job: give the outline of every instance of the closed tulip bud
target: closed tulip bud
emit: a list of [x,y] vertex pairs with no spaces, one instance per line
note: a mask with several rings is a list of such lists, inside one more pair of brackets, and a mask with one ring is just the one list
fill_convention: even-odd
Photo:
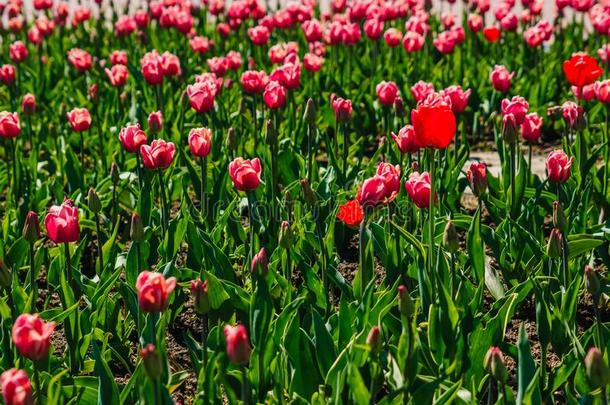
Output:
[[377,354],[381,350],[382,344],[380,334],[380,328],[377,326],[373,326],[375,327],[372,327],[367,337],[366,342],[370,349],[372,354]]
[[101,202],[98,195],[94,189],[90,188],[88,192],[87,199],[88,207],[92,212],[96,214],[100,212],[102,208]]
[[256,255],[255,254],[251,262],[251,274],[259,274],[265,276],[268,272],[268,262],[266,250],[263,246]]
[[566,217],[562,207],[559,201],[555,201],[553,204],[553,223],[554,227],[560,229],[563,233],[567,233],[567,225],[568,225]]
[[604,387],[610,383],[610,369],[603,359],[603,355],[599,349],[593,346],[588,352],[584,360],[586,373],[591,384],[595,387]]
[[279,235],[279,245],[285,249],[289,249],[292,245],[293,241],[293,232],[289,222],[287,221],[283,221],[280,226]]
[[227,132],[226,141],[226,147],[230,150],[235,150],[237,144],[237,140],[235,131],[233,127],[230,127]]
[[513,143],[518,140],[519,134],[517,122],[515,116],[512,114],[507,114],[503,116],[503,123],[502,136],[505,142],[509,143]]
[[267,120],[266,127],[266,134],[265,141],[267,145],[272,145],[276,143],[277,141],[278,135],[274,124],[272,120],[270,119],[271,120]]
[[92,83],[94,84],[91,84],[88,90],[88,95],[90,100],[95,103],[96,102],[98,101],[99,97],[99,87],[96,83]]
[[40,233],[39,218],[35,211],[30,211],[27,215],[24,223],[23,232],[23,238],[30,243],[36,242],[40,237]]
[[317,201],[317,198],[307,179],[301,179],[300,183],[303,193],[305,201],[310,205],[315,205]]
[[501,350],[497,347],[493,346],[489,348],[484,359],[484,369],[497,381],[501,383],[505,383],[508,378],[508,374]]
[[587,265],[584,269],[584,274],[585,286],[587,290],[591,295],[596,296],[600,293],[601,286],[599,278],[596,271],[591,267]]
[[205,314],[209,312],[210,308],[209,298],[208,291],[208,280],[202,282],[202,279],[192,280],[190,287],[192,295],[194,299],[194,307],[196,311],[200,314]]
[[167,306],[170,294],[176,286],[176,281],[175,277],[170,277],[166,279],[161,273],[145,271],[142,271],[138,276],[136,282],[136,288],[140,309],[145,312],[152,313],[158,313],[163,311]]
[[118,166],[114,161],[111,165],[110,172],[111,181],[115,187],[118,183],[120,179],[119,174],[120,176],[120,171]]
[[252,349],[249,340],[248,331],[244,325],[238,325],[234,326],[226,325],[224,328],[224,332],[226,343],[226,351],[230,362],[236,365],[246,365],[249,361]]
[[473,162],[470,166],[469,170],[467,173],[467,178],[469,182],[471,190],[475,196],[479,197],[484,194],[486,190],[488,185],[487,178],[487,171],[485,163]]
[[459,240],[457,232],[453,221],[449,220],[446,225],[443,235],[443,246],[447,252],[452,254],[457,252],[459,248]]
[[142,219],[139,214],[134,212],[132,214],[130,228],[130,237],[133,242],[140,243],[144,242],[144,228]]
[[563,236],[561,232],[558,228],[554,228],[551,232],[548,242],[547,249],[547,255],[551,258],[557,258],[561,256],[563,241]]
[[415,309],[414,303],[408,291],[407,287],[403,285],[398,285],[398,294],[399,308],[401,315],[405,316],[410,318],[414,313]]
[[1,258],[0,261],[0,287],[2,287],[6,289],[9,289],[11,285],[12,277],[11,271]]
[[155,134],[161,131],[163,127],[163,117],[161,112],[159,111],[155,111],[157,112],[151,112],[148,117],[148,127],[150,132],[154,134]]
[[160,356],[157,352],[155,345],[149,344],[141,349],[141,355],[146,373],[151,380],[157,380],[161,375],[163,369]]
[[315,125],[316,117],[316,109],[314,100],[311,98],[309,98],[306,104],[304,115],[304,119],[307,124],[310,125]]

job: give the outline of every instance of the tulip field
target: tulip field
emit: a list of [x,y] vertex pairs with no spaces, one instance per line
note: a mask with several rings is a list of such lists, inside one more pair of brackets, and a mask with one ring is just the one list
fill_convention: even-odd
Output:
[[0,0],[0,394],[4,405],[49,404],[564,404],[608,405],[610,389],[610,0],[381,0],[281,1],[270,5],[261,0],[149,0],[145,2],[36,0]]

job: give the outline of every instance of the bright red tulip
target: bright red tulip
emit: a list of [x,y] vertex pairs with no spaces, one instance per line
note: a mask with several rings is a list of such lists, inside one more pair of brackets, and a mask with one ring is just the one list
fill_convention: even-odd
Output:
[[33,404],[32,386],[26,372],[15,368],[13,368],[6,371],[0,375],[0,386],[4,402],[5,405],[29,405]]
[[137,153],[142,145],[145,145],[147,141],[147,136],[145,132],[141,129],[139,124],[132,125],[128,125],[120,130],[119,135],[119,139],[123,147],[127,152],[132,153]]
[[536,143],[539,139],[541,135],[541,128],[543,123],[543,119],[536,113],[531,113],[526,115],[525,119],[522,125],[522,136],[527,142],[532,143]]
[[157,139],[152,141],[151,145],[143,145],[140,147],[140,151],[143,161],[144,167],[148,169],[167,169],[172,163],[175,151],[175,147],[174,143],[165,141],[161,139]]
[[569,159],[565,152],[561,150],[555,150],[548,155],[546,162],[546,167],[549,180],[556,183],[565,183],[569,178],[571,174],[571,165],[574,159],[573,157]]
[[494,26],[488,26],[483,29],[483,34],[485,38],[488,42],[494,43],[498,41],[500,37],[501,33],[500,29]]
[[[431,189],[431,184],[429,172],[417,173],[419,172],[412,172],[405,184],[405,189],[412,200],[419,209],[428,208]],[[437,198],[435,194],[435,202]]]
[[166,308],[169,298],[169,296],[176,286],[176,277],[165,278],[162,273],[143,271],[138,276],[136,282],[136,289],[140,308],[145,312],[156,313],[162,312]]
[[60,206],[54,205],[50,207],[44,221],[48,236],[55,244],[75,242],[80,239],[80,229],[78,215],[78,209],[73,204],[72,200],[66,199]]
[[278,109],[284,106],[286,101],[286,88],[276,81],[270,81],[265,88],[263,95],[263,100],[266,106],[271,109]]
[[188,138],[189,148],[193,155],[202,158],[208,156],[211,150],[212,134],[211,130],[207,128],[194,128],[190,130]]
[[77,132],[81,132],[86,131],[90,128],[91,124],[91,117],[89,111],[85,108],[75,108],[66,114],[71,127],[73,131]]
[[227,324],[224,328],[224,332],[226,343],[226,351],[230,362],[236,365],[246,365],[249,361],[252,349],[249,342],[249,338],[247,330],[245,326],[241,325],[231,326]]
[[259,94],[263,92],[268,82],[268,77],[265,71],[257,71],[249,70],[242,73],[240,80],[242,86],[245,92],[251,94]]
[[262,168],[259,159],[257,158],[250,160],[239,157],[229,163],[228,169],[230,177],[236,189],[240,191],[250,191],[254,190],[259,186]]
[[50,338],[55,328],[55,322],[46,322],[37,314],[21,314],[16,320],[12,328],[12,339],[20,354],[25,357],[32,360],[39,360],[47,357],[49,352],[50,343]]
[[417,143],[422,148],[430,147],[440,149],[444,149],[450,144],[454,137],[456,129],[456,119],[448,103],[441,97],[432,95],[422,102],[418,103],[417,108],[411,111],[411,119],[415,132]]
[[470,167],[467,173],[467,178],[469,182],[471,190],[475,196],[479,197],[484,193],[487,188],[487,171],[485,163],[473,162]]
[[22,101],[22,110],[25,115],[31,115],[35,113],[36,109],[36,99],[34,95],[30,93],[27,93],[23,96]]
[[86,51],[78,48],[72,48],[68,53],[68,59],[71,64],[79,71],[87,71],[91,68],[92,62],[92,58],[90,54]]
[[363,220],[364,214],[362,207],[357,199],[353,199],[340,206],[337,214],[337,218],[349,227],[353,228],[357,228]]
[[511,85],[511,80],[514,76],[514,72],[510,73],[506,67],[496,64],[490,75],[490,79],[495,90],[502,92],[506,92],[510,89]]
[[412,125],[406,125],[400,129],[397,136],[393,131],[391,135],[401,153],[406,154],[411,154],[417,152],[419,149],[415,135],[414,129]]
[[585,53],[579,52],[573,54],[571,58],[563,63],[563,70],[567,80],[572,85],[579,87],[591,84],[601,76],[603,72],[602,68],[598,64],[597,60]]
[[391,81],[387,82],[383,81],[376,86],[376,90],[377,96],[381,104],[385,106],[392,106],[398,94],[398,88],[396,84]]
[[15,138],[20,135],[21,129],[20,122],[18,114],[5,111],[1,111],[0,114],[0,137],[10,139]]
[[128,75],[128,70],[126,66],[118,64],[111,66],[111,69],[105,68],[105,72],[112,87],[121,87],[125,85]]

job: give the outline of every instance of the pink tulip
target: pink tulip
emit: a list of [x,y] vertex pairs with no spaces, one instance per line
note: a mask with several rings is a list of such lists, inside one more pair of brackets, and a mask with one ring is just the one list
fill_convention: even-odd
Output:
[[[428,208],[431,189],[430,174],[427,172],[420,173],[416,172],[412,172],[405,184],[405,189],[412,200],[419,209]],[[435,194],[435,200],[437,198]]]
[[16,73],[14,65],[6,64],[1,66],[0,67],[0,81],[4,84],[8,86],[12,85],[15,81]]
[[338,97],[333,93],[331,96],[331,105],[333,110],[335,114],[335,118],[337,122],[346,122],[350,120],[352,115],[352,104],[351,100]]
[[383,81],[376,86],[376,90],[377,96],[382,105],[387,106],[392,106],[398,94],[398,88],[396,84],[391,81],[387,82]]
[[501,105],[503,115],[511,114],[514,115],[516,123],[518,126],[522,125],[524,121],[529,108],[529,103],[523,97],[515,96],[511,99],[503,99]]
[[118,64],[111,66],[111,69],[105,68],[105,72],[112,87],[121,87],[125,85],[128,75],[128,71],[126,66]]
[[73,131],[78,132],[82,132],[86,131],[90,128],[91,124],[91,116],[89,112],[86,108],[75,108],[66,114],[71,127]]
[[423,47],[425,40],[424,36],[414,31],[407,31],[402,39],[402,43],[405,50],[409,53],[417,52]]
[[152,141],[151,145],[141,145],[140,151],[143,161],[144,167],[148,169],[167,169],[172,163],[175,151],[175,147],[174,143],[165,141],[161,139],[157,139]]
[[532,143],[536,143],[539,139],[541,135],[541,129],[543,122],[542,118],[536,113],[531,113],[526,115],[525,119],[522,126],[522,136],[527,142]]
[[490,79],[495,90],[502,92],[506,92],[510,89],[511,85],[511,80],[514,76],[514,72],[510,73],[506,67],[496,64],[490,75]]
[[20,135],[21,129],[20,122],[18,114],[5,111],[1,111],[0,114],[0,137],[10,139],[15,138]]
[[27,58],[28,54],[28,50],[25,44],[21,41],[16,41],[9,46],[9,56],[12,62],[17,63],[23,62]]
[[276,81],[269,81],[263,93],[263,100],[266,106],[271,109],[278,109],[284,106],[286,101],[286,88]]
[[211,130],[207,128],[194,128],[190,130],[188,138],[189,148],[192,154],[197,157],[204,158],[209,155],[211,150],[212,134]]
[[565,183],[569,178],[571,174],[571,165],[574,158],[569,158],[565,152],[561,150],[555,150],[548,155],[546,162],[546,167],[549,180],[556,183]]
[[12,340],[22,356],[32,360],[39,360],[47,357],[49,352],[50,342],[50,338],[55,328],[55,323],[51,322],[47,323],[36,314],[32,315],[28,314],[21,314],[16,320],[12,328]]
[[141,129],[139,123],[134,125],[128,125],[120,130],[119,135],[119,139],[123,147],[127,152],[132,153],[137,153],[142,145],[146,144],[147,140],[147,136],[145,132]]
[[242,325],[233,326],[227,325],[224,328],[224,332],[226,343],[226,351],[230,362],[236,365],[246,365],[249,361],[252,350],[249,341],[247,329]]
[[169,296],[176,286],[176,277],[165,278],[162,273],[143,271],[138,276],[136,282],[136,289],[140,308],[145,312],[156,313],[162,312],[167,306]]
[[195,84],[187,86],[186,92],[190,102],[192,108],[199,113],[203,113],[211,111],[214,107],[215,95],[216,89],[212,87],[207,83],[203,82],[196,82]]
[[3,372],[0,376],[0,386],[4,402],[5,405],[29,405],[34,404],[31,384],[26,372],[15,368],[13,368]]
[[233,182],[236,189],[240,191],[251,191],[256,189],[259,185],[262,168],[259,159],[257,158],[250,160],[239,157],[229,163],[228,169],[230,177]]
[[151,112],[148,117],[148,127],[151,133],[157,133],[162,130],[163,124],[163,117],[161,111],[157,111],[155,112]]
[[441,91],[441,95],[444,95],[449,97],[451,101],[451,106],[452,110],[455,114],[462,113],[466,109],[471,91],[470,89],[464,91],[461,86],[457,85],[453,85]]
[[80,239],[80,229],[78,215],[78,209],[73,204],[72,200],[66,199],[60,206],[54,205],[50,207],[44,221],[48,236],[55,244],[75,242]]
[[597,100],[605,104],[610,103],[610,80],[603,80],[605,81],[596,82],[594,86],[594,92]]
[[430,94],[434,93],[434,87],[432,83],[425,82],[420,80],[415,84],[410,89],[416,102],[424,101]]
[[71,64],[79,71],[87,71],[91,68],[92,62],[92,58],[90,54],[86,51],[78,48],[72,48],[68,53],[68,59]]
[[240,80],[242,86],[245,92],[249,94],[259,94],[263,92],[268,82],[268,78],[267,74],[263,71],[257,71],[249,70],[242,73]]
[[414,129],[412,125],[407,125],[400,129],[398,135],[392,132],[392,137],[401,153],[406,154],[412,154],[418,151],[419,147],[416,140]]
[[472,162],[467,173],[467,179],[469,182],[470,187],[474,195],[478,197],[484,193],[487,188],[487,173],[486,166],[484,163]]

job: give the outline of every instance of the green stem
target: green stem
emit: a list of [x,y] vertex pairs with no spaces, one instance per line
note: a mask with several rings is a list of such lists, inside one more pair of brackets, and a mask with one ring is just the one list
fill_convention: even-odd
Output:
[[209,314],[206,313],[202,314],[202,366],[204,371],[204,375],[205,375],[207,367],[208,361],[207,346],[208,326],[208,315]]
[[158,175],[160,186],[160,197],[162,208],[161,217],[163,236],[164,237],[167,231],[168,223],[168,219],[167,204],[166,197],[165,184],[163,176],[163,173],[161,169],[158,170]]
[[32,305],[31,309],[32,313],[36,312],[37,291],[37,287],[35,277],[35,256],[34,243],[30,243],[29,250],[29,262],[30,266],[29,273],[29,277],[30,291],[32,295]]
[[201,189],[200,193],[201,193],[200,199],[201,209],[201,215],[205,223],[208,215],[207,198],[206,194],[207,184],[207,161],[204,156],[201,160]]
[[[429,149],[430,181],[429,210],[428,223],[429,227],[428,231],[429,235],[428,268],[428,277],[432,277],[435,269],[434,262],[434,258],[435,228],[434,224],[435,220],[435,182],[435,149]],[[433,290],[433,296],[435,295]]]
[[249,400],[248,389],[248,385],[247,372],[245,366],[242,366],[241,369],[242,375],[241,394],[242,402],[244,405],[248,405],[250,401]]
[[99,275],[101,276],[103,272],[104,268],[103,257],[103,251],[102,238],[99,218],[98,214],[95,214],[96,225],[97,243],[98,247],[99,269]]

